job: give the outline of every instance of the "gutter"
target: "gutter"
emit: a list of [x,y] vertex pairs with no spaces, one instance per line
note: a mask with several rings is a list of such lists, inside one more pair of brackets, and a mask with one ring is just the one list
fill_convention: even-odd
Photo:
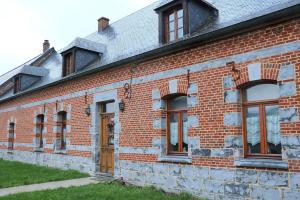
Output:
[[242,22],[223,28],[207,33],[199,35],[192,36],[188,38],[179,41],[175,43],[168,44],[147,52],[121,60],[93,69],[79,73],[39,87],[31,90],[20,93],[5,99],[0,100],[0,103],[2,103],[25,95],[31,93],[65,82],[81,77],[96,73],[105,70],[109,68],[114,68],[125,65],[131,63],[141,62],[174,53],[183,50],[215,41],[223,39],[239,34],[255,30],[266,26],[275,24],[296,18],[300,16],[300,4],[296,4],[296,5],[258,17]]

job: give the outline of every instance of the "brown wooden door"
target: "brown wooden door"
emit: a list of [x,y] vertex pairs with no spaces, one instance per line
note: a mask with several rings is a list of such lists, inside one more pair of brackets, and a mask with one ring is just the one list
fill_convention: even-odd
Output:
[[100,157],[100,171],[103,173],[108,173],[113,174],[114,172],[114,128],[113,126],[114,114],[109,113],[111,114],[103,113],[105,114],[99,114],[101,115],[100,120],[101,118],[101,132],[100,137],[101,145],[100,150],[101,148]]

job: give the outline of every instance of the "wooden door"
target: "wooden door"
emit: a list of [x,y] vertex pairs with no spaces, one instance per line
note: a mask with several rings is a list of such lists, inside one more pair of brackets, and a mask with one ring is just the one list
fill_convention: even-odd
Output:
[[110,113],[102,113],[101,115],[100,113],[101,125],[101,134],[100,139],[101,143],[100,162],[100,171],[103,173],[109,173],[113,175],[114,171],[114,123],[113,125],[114,118],[114,114]]

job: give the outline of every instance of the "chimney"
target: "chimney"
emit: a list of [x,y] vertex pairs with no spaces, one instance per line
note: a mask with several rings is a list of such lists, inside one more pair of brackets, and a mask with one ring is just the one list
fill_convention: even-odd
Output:
[[107,28],[109,25],[109,19],[104,17],[100,17],[102,18],[98,19],[98,32],[100,32]]
[[50,47],[50,44],[48,40],[44,40],[43,47],[43,53],[47,51]]

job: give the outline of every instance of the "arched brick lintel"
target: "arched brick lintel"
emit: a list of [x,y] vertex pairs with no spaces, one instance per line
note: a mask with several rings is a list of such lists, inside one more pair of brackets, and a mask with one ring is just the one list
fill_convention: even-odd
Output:
[[161,97],[164,98],[170,95],[175,94],[188,94],[188,82],[185,80],[171,80],[162,84],[161,84],[159,88]]
[[241,88],[253,82],[261,81],[266,80],[279,82],[279,74],[280,66],[279,64],[267,63],[257,63],[249,65],[248,66],[239,70],[240,75],[238,80],[235,81],[236,86],[237,88]]

